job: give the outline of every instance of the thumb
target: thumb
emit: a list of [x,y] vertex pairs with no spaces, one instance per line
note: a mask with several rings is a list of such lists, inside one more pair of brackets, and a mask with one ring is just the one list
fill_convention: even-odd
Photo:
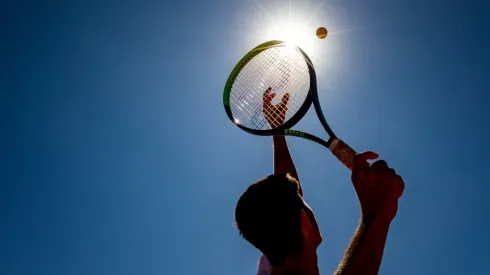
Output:
[[378,158],[380,156],[376,153],[371,151],[367,151],[365,152],[359,153],[354,156],[354,161],[353,170],[363,169],[369,167],[369,162],[368,164],[367,160],[373,160]]
[[287,92],[283,97],[281,101],[281,105],[280,105],[282,110],[287,110],[287,106],[290,96]]
[[282,106],[283,105],[287,105],[290,97],[290,94],[288,93],[286,93],[283,97],[281,101]]

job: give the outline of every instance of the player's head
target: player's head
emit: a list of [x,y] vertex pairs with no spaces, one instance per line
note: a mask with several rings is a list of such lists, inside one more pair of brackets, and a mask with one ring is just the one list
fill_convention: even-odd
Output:
[[235,212],[235,221],[238,229],[243,237],[262,252],[273,266],[281,266],[289,258],[310,256],[316,258],[316,249],[321,242],[321,235],[312,211],[299,193],[299,184],[297,180],[286,174],[275,174],[262,179],[249,186],[238,201]]

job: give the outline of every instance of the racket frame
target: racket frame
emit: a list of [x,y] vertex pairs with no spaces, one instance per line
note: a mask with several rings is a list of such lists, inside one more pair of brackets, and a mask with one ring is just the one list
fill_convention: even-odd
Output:
[[[236,65],[229,76],[226,83],[223,96],[223,102],[226,113],[231,121],[238,127],[248,133],[261,136],[292,136],[304,138],[317,143],[326,147],[346,166],[352,170],[353,162],[353,158],[356,152],[341,140],[337,138],[335,134],[328,124],[323,114],[320,104],[317,89],[316,73],[312,61],[302,49],[296,46],[290,45],[284,41],[278,40],[272,40],[259,45],[246,54]],[[302,54],[306,62],[308,68],[310,79],[310,85],[308,93],[302,105],[292,117],[282,125],[273,129],[259,130],[252,129],[245,127],[239,123],[236,123],[230,107],[230,96],[233,84],[241,71],[253,58],[262,52],[273,47],[293,47]],[[329,136],[329,140],[325,140],[305,132],[290,129],[301,120],[308,111],[312,104],[323,127]]]

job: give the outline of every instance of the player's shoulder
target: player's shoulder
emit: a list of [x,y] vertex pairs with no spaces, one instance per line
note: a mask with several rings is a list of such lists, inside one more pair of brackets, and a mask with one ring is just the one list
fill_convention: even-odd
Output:
[[264,255],[261,255],[261,256],[258,261],[258,270],[257,275],[270,275],[272,271],[272,267],[267,259]]

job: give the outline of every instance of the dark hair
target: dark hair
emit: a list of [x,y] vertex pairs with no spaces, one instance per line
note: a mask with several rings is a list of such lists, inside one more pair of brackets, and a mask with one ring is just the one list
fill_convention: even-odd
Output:
[[302,199],[299,193],[299,182],[288,174],[275,174],[264,178],[256,182],[249,186],[239,199],[235,211],[235,219],[236,225],[241,235],[264,254],[273,266],[277,266],[282,265],[287,257],[301,254],[302,244],[302,236],[300,219],[302,210],[304,206]]

